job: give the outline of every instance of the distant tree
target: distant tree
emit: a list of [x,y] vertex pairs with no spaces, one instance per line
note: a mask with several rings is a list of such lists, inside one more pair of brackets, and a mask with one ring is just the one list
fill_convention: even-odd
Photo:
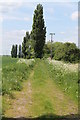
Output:
[[44,52],[44,57],[50,57],[51,51],[51,42],[49,45],[49,41],[48,43],[44,45],[44,50],[43,48]]
[[53,53],[54,59],[58,60],[62,60],[64,56],[64,44],[60,42],[55,42],[52,47],[53,49]]
[[64,43],[57,42],[53,44],[54,48],[54,59],[58,60],[62,60],[68,62],[72,62],[70,63],[74,62],[78,62],[80,58],[79,55],[80,57],[80,51],[76,45],[77,44],[67,42],[65,43]]
[[28,45],[27,46],[28,41],[30,38],[29,32],[26,32],[26,35],[23,40],[22,45],[22,52],[24,56],[25,59],[27,55],[27,51]]
[[17,45],[12,45],[12,46],[11,54],[12,58],[14,57],[17,58]]
[[19,47],[19,52],[18,57],[21,58],[22,56],[22,49],[20,44]]
[[23,39],[22,46],[22,50],[24,58],[26,58],[27,53],[26,50],[26,45],[27,41],[25,36]]
[[27,58],[29,59],[34,57],[34,52],[33,43],[31,39],[29,39],[26,46]]
[[[52,43],[52,51],[53,59],[58,60],[62,60],[66,62],[68,62],[75,63],[80,61],[80,50],[76,45],[76,44],[68,42],[64,43],[60,42],[54,42],[56,43]],[[51,46],[51,42],[47,42],[47,44],[45,44],[44,49],[44,54],[45,56],[43,57],[49,57],[50,56]]]
[[17,43],[15,46],[15,58],[17,58]]
[[[59,51],[62,49],[63,45],[64,44],[60,42],[50,43],[52,42],[47,42],[47,44],[45,44],[44,49],[44,55],[45,53],[47,57],[50,57],[51,55],[51,47],[52,49],[52,56],[54,59],[58,59],[58,60],[62,58],[62,56],[61,58],[62,54],[61,56],[62,52],[60,53]],[[59,55],[58,56],[58,54],[59,54]]]
[[16,46],[12,45],[11,54],[12,59],[14,56],[15,51],[15,47]]
[[80,51],[77,47],[76,44],[67,42],[65,43],[64,44],[64,61],[75,62],[77,62],[80,55]]
[[35,57],[40,58],[42,58],[43,54],[43,49],[45,44],[46,30],[46,29],[43,17],[43,6],[40,4],[38,4],[37,7],[34,12],[33,22],[31,34],[31,38],[34,40],[34,47]]

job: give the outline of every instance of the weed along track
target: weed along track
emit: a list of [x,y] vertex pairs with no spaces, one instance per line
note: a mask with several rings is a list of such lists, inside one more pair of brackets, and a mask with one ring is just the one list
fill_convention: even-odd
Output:
[[32,88],[30,80],[32,76],[32,73],[27,81],[23,83],[23,87],[22,91],[18,92],[14,92],[14,97],[16,98],[12,99],[11,100],[11,104],[10,109],[9,109],[5,112],[5,116],[8,117],[16,118],[25,117],[29,115],[30,115],[30,111],[29,110],[32,104]]
[[23,87],[22,91],[16,92],[14,92],[15,99],[11,99],[11,104],[9,109],[7,111],[6,109],[5,116],[7,118],[18,118],[22,117],[27,118],[31,117],[32,118],[44,118],[48,117],[49,119],[50,120],[50,118],[67,117],[73,117],[70,115],[76,115],[78,110],[77,109],[77,105],[74,101],[64,94],[64,92],[60,89],[52,78],[49,72],[48,66],[47,65],[48,63],[43,60],[36,60],[36,64],[31,72],[30,76],[29,76],[28,80],[23,82]]

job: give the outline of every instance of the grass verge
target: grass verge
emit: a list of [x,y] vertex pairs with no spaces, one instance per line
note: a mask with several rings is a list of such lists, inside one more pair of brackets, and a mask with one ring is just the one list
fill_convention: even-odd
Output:
[[60,88],[64,93],[68,94],[68,96],[72,98],[77,104],[78,100],[78,65],[76,64],[68,64],[63,62],[53,61],[53,59],[50,63],[48,60],[48,64],[46,61],[47,66],[50,76]]
[[3,101],[3,105],[2,103],[3,107],[3,112],[4,114],[5,110],[9,108],[9,104],[10,104],[9,100],[9,96],[10,98],[14,98],[13,91],[19,91],[23,88],[22,86],[22,82],[28,79],[30,72],[34,65],[34,61],[31,62],[31,60],[29,65],[29,61],[27,65],[27,61],[26,59],[26,63],[22,62],[20,64],[18,57],[17,59],[15,58],[12,59],[11,57],[3,57],[2,60],[2,89]]

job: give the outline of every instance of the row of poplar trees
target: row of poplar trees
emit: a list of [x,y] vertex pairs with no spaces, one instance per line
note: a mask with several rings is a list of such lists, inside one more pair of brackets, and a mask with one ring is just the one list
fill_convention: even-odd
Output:
[[[29,35],[29,32],[26,32],[26,34],[24,38],[23,37],[22,48],[22,54],[24,58],[31,58],[35,57],[38,58],[42,58],[44,53],[43,50],[45,43],[46,33],[46,29],[44,20],[43,15],[43,6],[40,4],[38,4],[34,12],[33,18],[33,22],[32,29],[31,33]],[[12,48],[12,53],[13,51],[13,46]]]
[[[18,46],[17,43],[16,45],[12,45],[12,47],[11,54],[12,58],[17,58],[17,55],[20,59],[21,58],[23,57],[22,48],[20,44],[18,48]],[[18,49],[19,49],[19,50],[18,51]]]

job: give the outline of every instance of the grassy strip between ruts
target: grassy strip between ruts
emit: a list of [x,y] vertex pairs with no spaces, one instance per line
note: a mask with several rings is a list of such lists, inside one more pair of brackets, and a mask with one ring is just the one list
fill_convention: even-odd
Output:
[[53,113],[54,109],[50,99],[47,94],[48,94],[50,93],[46,93],[47,87],[46,89],[47,84],[47,80],[49,80],[49,74],[47,72],[46,65],[45,67],[44,60],[37,59],[36,64],[34,71],[34,73],[33,77],[31,81],[32,87],[32,91],[33,99],[32,97],[33,104],[31,110],[32,110],[31,115],[31,116],[36,117],[40,116],[44,114],[46,114]]

